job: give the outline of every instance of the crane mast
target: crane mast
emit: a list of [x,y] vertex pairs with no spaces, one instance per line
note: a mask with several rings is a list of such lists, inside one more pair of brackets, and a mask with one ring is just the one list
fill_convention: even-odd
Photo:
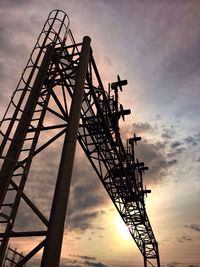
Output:
[[[52,10],[41,32],[17,87],[11,98],[8,108],[1,122],[0,134],[2,140],[0,150],[0,159],[1,163],[0,180],[0,266],[3,266],[10,239],[21,237],[29,239],[36,236],[44,238],[38,244],[18,261],[14,266],[23,266],[43,248],[43,254],[41,260],[41,267],[54,267],[59,266],[60,254],[68,199],[75,148],[77,139],[83,150],[128,229],[143,257],[145,267],[149,266],[160,267],[158,244],[154,235],[145,207],[145,197],[150,191],[143,187],[143,175],[148,168],[135,157],[135,147],[142,138],[134,135],[127,140],[125,146],[120,134],[119,120],[130,114],[130,110],[124,108],[119,102],[119,93],[128,82],[117,77],[117,81],[112,83],[105,89],[96,65],[89,37],[84,37],[82,43],[76,43],[69,27],[69,18],[62,10]],[[58,172],[50,216],[48,219],[25,191],[26,182],[30,179],[29,174],[34,158],[61,137],[65,137],[61,155],[61,160]],[[15,231],[15,224],[20,204],[22,200],[26,203],[32,212],[36,215],[46,230],[36,228],[34,231]],[[48,138],[42,138],[43,133],[48,133]]]

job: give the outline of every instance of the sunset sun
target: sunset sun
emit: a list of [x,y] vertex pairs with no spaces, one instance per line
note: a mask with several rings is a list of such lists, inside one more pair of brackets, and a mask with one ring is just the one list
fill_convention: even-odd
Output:
[[115,222],[117,230],[119,233],[120,237],[121,237],[125,240],[131,240],[132,238],[130,233],[127,227],[119,215],[117,214],[115,218]]

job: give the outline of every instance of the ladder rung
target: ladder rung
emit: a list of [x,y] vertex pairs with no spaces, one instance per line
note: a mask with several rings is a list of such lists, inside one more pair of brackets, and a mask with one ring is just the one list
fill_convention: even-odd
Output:
[[22,176],[23,174],[24,173],[20,173],[16,174],[11,175],[13,176]]
[[13,188],[8,188],[7,191],[12,191],[16,189]]
[[17,264],[17,262],[12,259],[6,257],[6,260],[12,263]]
[[0,217],[4,219],[6,219],[7,223],[9,220],[9,216],[1,212],[0,213]]
[[15,204],[11,203],[5,203],[7,204],[2,204],[2,207],[11,207]]
[[38,112],[42,112],[44,110],[42,109],[38,110],[35,110],[34,113]]
[[39,121],[41,119],[39,118],[34,118],[36,119],[32,119],[31,122],[34,121]]
[[28,151],[30,151],[30,148],[26,149],[21,149],[21,152]]
[[31,138],[26,138],[23,140],[27,141],[30,140],[34,140],[36,138],[33,137],[29,137]]

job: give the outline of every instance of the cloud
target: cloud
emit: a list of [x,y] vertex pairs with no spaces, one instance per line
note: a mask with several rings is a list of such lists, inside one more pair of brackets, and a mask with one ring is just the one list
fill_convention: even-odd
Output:
[[77,211],[70,215],[68,220],[67,221],[67,226],[68,226],[70,230],[78,231],[79,230],[83,231],[89,229],[87,228],[92,229],[97,228],[92,224],[92,220],[98,217],[99,212],[83,212]]
[[108,267],[108,265],[106,265],[103,263],[98,261],[96,257],[93,257],[85,255],[68,255],[73,258],[64,259],[63,262],[63,267],[65,266],[67,267],[71,266],[75,267],[77,264],[82,267],[86,266],[101,267]]
[[171,124],[172,125],[160,124],[152,125],[149,123],[145,123],[137,122],[139,123],[132,124],[131,127],[126,127],[122,128],[122,136],[126,136],[131,132],[135,132],[133,126],[135,125],[137,130],[143,132],[143,135],[147,131],[151,131],[150,135],[145,136],[145,139],[142,138],[141,142],[138,142],[136,147],[135,145],[136,158],[138,157],[139,161],[143,161],[149,168],[146,176],[145,183],[161,183],[165,182],[175,169],[174,167],[178,165],[181,161],[184,154],[187,150],[187,146],[183,138],[177,139],[177,128],[181,125]]
[[[184,265],[185,267],[187,263],[179,262],[171,261],[173,262],[167,263],[167,266],[170,267],[176,267],[178,265],[182,265],[180,266]],[[186,266],[190,267],[198,267],[199,265],[200,264],[195,264],[191,263]]]
[[14,227],[14,231],[22,231],[22,228],[24,232],[25,231],[46,230],[46,227],[32,210],[27,205],[24,201],[21,201],[15,222]]
[[[87,256],[73,255],[68,255],[71,257],[75,257],[73,258],[65,258],[61,259],[60,267],[83,267],[87,266],[100,267],[108,267],[108,265],[106,265],[101,262],[96,261],[96,258]],[[39,265],[40,264],[40,260],[38,259],[34,259],[28,263],[30,267],[35,267]]]
[[[92,166],[88,166],[88,173],[84,176],[84,180],[82,180],[83,176],[78,178],[80,178],[79,183],[74,185],[72,189],[72,192],[73,200],[77,200],[73,202],[73,208],[74,210],[79,209],[80,205],[84,211],[84,209],[89,209],[102,204],[103,203],[103,199],[99,193],[98,194],[99,184],[97,179],[99,179],[95,173],[93,181],[89,179],[91,174],[93,174],[93,171]],[[80,169],[81,171],[81,165],[79,165]],[[97,190],[97,192],[93,191]]]
[[[87,158],[83,154],[79,147],[77,147],[77,151],[72,180],[70,191],[66,221],[66,224],[69,230],[78,232],[88,230],[86,229],[102,230],[103,228],[93,222],[102,211],[103,206],[107,203],[107,194],[99,179],[94,171]],[[52,199],[55,181],[57,174],[59,163],[60,152],[58,148],[58,142],[42,153],[37,155],[32,164],[32,169],[27,182],[26,191],[28,195],[47,218],[48,218],[51,206]],[[38,219],[31,210],[27,208],[23,201],[18,213],[15,225],[15,229],[33,230],[37,227],[38,230],[43,229],[43,224],[40,224]],[[54,155],[51,159],[51,164],[49,164],[49,155]]]
[[162,151],[163,150],[159,147],[164,145],[159,142],[155,143],[151,143],[150,141],[144,140],[138,145],[137,149],[137,153],[140,160],[145,162],[145,163],[149,168],[148,172],[147,173],[148,179],[146,179],[146,183],[159,183],[163,181],[170,170],[170,168],[177,164],[178,164],[178,160],[173,158],[168,159],[167,155]]
[[169,267],[176,267],[178,263],[173,261],[169,263],[166,265]]
[[[145,182],[150,183],[161,183],[165,181],[170,177],[169,174],[173,178],[174,174],[178,169],[178,174],[189,169],[190,167],[189,160],[190,159],[186,160],[188,151],[190,151],[191,159],[198,161],[196,154],[197,153],[196,149],[199,143],[199,134],[194,134],[186,137],[179,135],[177,130],[180,126],[178,122],[167,126],[166,124],[161,125],[151,126],[156,137],[148,136],[137,144],[139,145],[135,147],[136,149],[136,153],[140,161],[144,161],[149,168]],[[183,160],[185,163],[183,168]],[[177,166],[177,168],[173,167]]]
[[137,123],[133,123],[132,126],[135,133],[142,133],[153,129],[151,125],[147,122],[143,123],[144,122],[141,122]]
[[72,183],[70,191],[70,196],[68,209],[67,214],[67,225],[70,230],[78,231],[84,231],[88,229],[101,229],[92,222],[100,214],[103,207],[107,202],[107,194],[93,168],[88,161],[88,159],[84,156],[76,156],[76,163],[75,161]]
[[186,148],[184,147],[178,147],[172,148],[171,146],[171,150],[170,148],[169,153],[167,153],[167,157],[171,158],[174,157],[180,156],[182,153],[186,151]]
[[191,236],[184,234],[176,239],[178,240],[177,241],[181,243],[187,242],[188,241],[192,241],[192,240]]
[[108,267],[108,265],[106,265],[100,262],[98,263],[93,262],[89,261],[86,261],[83,263],[89,266],[98,267]]
[[191,224],[189,225],[185,225],[186,228],[189,228],[195,231],[200,232],[200,224]]
[[172,127],[165,127],[163,130],[163,134],[161,136],[162,138],[168,140],[173,138],[175,134],[175,131],[174,126],[170,126]]
[[183,144],[181,143],[182,142],[176,141],[171,144],[171,148],[176,148],[181,146]]
[[96,260],[96,257],[87,256],[83,255],[69,255],[69,256],[77,258],[79,258],[87,260]]
[[187,145],[197,146],[196,145],[198,144],[197,138],[196,138],[192,136],[189,136],[185,138],[185,141]]

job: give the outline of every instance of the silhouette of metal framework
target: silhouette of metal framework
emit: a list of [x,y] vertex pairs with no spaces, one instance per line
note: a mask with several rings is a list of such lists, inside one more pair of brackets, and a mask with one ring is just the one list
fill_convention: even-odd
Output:
[[[11,238],[40,236],[44,238],[32,250],[21,258],[15,266],[22,266],[43,248],[43,254],[40,266],[51,267],[59,266],[60,252],[62,241],[69,189],[74,156],[76,139],[78,139],[79,143],[104,186],[113,203],[121,216],[144,258],[144,266],[160,266],[158,246],[146,212],[144,199],[146,194],[151,192],[143,188],[143,173],[148,169],[143,163],[135,159],[135,145],[142,139],[135,135],[124,145],[121,138],[119,128],[119,120],[130,113],[130,110],[124,110],[118,99],[118,92],[127,84],[127,80],[121,80],[119,75],[116,82],[110,84],[108,90],[105,90],[94,59],[89,37],[84,37],[82,43],[76,43],[69,27],[69,19],[63,11],[53,10],[50,14],[36,43],[16,90],[13,94],[9,105],[1,123],[1,131],[2,141],[0,149],[1,170],[0,175],[0,266],[4,261],[8,244]],[[61,136],[65,138],[55,189],[50,216],[48,220],[29,197],[25,191],[25,187],[33,159]],[[45,226],[45,230],[37,229],[33,231],[15,231],[14,227],[19,206],[22,199]]]

